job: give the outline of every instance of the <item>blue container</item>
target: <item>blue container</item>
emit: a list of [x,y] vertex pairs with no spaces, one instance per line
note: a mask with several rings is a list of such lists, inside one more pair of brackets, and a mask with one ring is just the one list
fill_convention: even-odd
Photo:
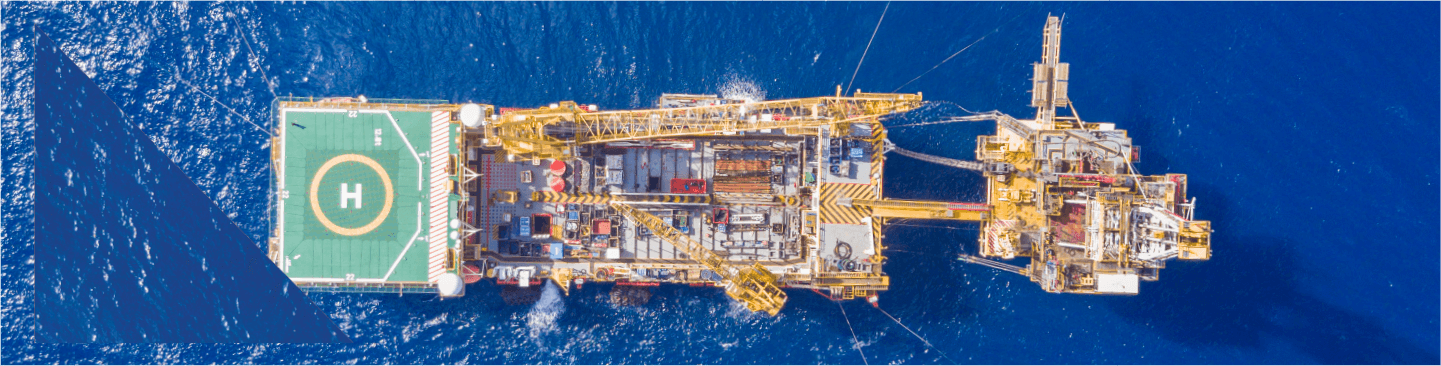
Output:
[[553,243],[549,244],[550,252],[550,258],[553,260],[559,260],[564,258],[564,245],[560,243]]

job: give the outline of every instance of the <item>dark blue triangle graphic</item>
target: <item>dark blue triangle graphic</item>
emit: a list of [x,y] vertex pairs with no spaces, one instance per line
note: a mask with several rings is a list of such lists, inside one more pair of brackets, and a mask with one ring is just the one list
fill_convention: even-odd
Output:
[[131,126],[117,105],[42,33],[37,30],[35,69],[35,275],[36,341],[54,342],[350,342],[349,338],[267,258],[265,253],[140,130]]

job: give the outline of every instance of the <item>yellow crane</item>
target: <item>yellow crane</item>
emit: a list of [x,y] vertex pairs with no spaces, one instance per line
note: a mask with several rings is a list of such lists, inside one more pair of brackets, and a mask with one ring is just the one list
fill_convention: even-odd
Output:
[[943,202],[935,201],[900,200],[891,199],[871,200],[842,198],[838,203],[845,206],[856,207],[868,207],[872,210],[871,215],[875,217],[923,219],[935,219],[983,222],[988,218],[990,210],[987,204]]
[[731,264],[695,240],[671,226],[666,224],[660,218],[623,203],[610,202],[611,206],[631,220],[648,228],[651,232],[685,253],[692,259],[723,277],[722,285],[729,296],[745,304],[748,309],[755,312],[766,312],[774,317],[784,305],[788,296],[776,286],[777,276],[758,263],[748,267]]
[[504,149],[512,160],[557,159],[576,156],[575,148],[580,145],[670,137],[695,136],[773,129],[811,128],[829,125],[844,127],[851,123],[871,121],[888,114],[903,112],[919,107],[923,102],[921,94],[869,93],[856,92],[852,97],[820,97],[644,110],[600,111],[568,101],[534,109],[509,111],[493,116],[484,127],[483,145]]
[[[831,126],[839,131],[848,131],[851,123],[875,123],[881,116],[908,111],[919,107],[923,104],[922,94],[870,93],[857,92],[852,96],[817,97],[741,103],[719,102],[688,107],[614,111],[595,111],[594,106],[584,106],[568,101],[534,109],[508,111],[492,116],[481,128],[483,145],[504,150],[510,160],[567,159],[578,155],[576,148],[582,145],[673,137],[700,136],[771,129],[797,130]],[[559,201],[609,204],[631,220],[644,226],[695,261],[721,276],[726,293],[747,306],[748,310],[776,315],[788,298],[777,284],[778,277],[759,263],[748,266],[734,264],[705,248],[700,243],[663,222],[660,218],[603,195],[590,195],[585,197],[533,197],[539,201]],[[935,211],[954,219],[976,220],[978,213],[931,207],[912,207],[914,202],[876,200],[861,203],[887,213],[887,206],[905,214],[896,217],[910,217]]]

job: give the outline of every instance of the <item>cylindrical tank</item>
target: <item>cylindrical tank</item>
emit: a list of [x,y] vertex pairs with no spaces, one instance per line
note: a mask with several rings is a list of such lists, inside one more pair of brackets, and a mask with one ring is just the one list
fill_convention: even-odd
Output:
[[459,296],[463,291],[463,279],[458,275],[448,272],[441,275],[437,280],[437,288],[442,296]]
[[484,112],[483,108],[477,104],[471,103],[461,106],[459,113],[459,117],[463,125],[469,128],[475,128],[481,126],[483,123],[482,116]]

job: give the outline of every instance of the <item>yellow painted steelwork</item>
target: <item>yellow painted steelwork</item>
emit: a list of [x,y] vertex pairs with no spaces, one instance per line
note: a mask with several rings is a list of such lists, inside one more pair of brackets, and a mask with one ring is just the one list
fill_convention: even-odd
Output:
[[666,224],[660,218],[626,204],[612,202],[611,206],[631,220],[644,226],[674,247],[684,252],[693,260],[703,265],[723,278],[722,285],[728,295],[745,304],[748,309],[755,312],[766,312],[774,317],[784,305],[788,296],[776,285],[778,277],[758,263],[748,267],[737,265],[723,259],[689,236]]
[[899,200],[891,199],[877,200],[855,199],[850,202],[851,206],[862,207],[870,207],[871,215],[876,217],[955,220],[980,222],[986,220],[989,215],[988,206],[976,204],[943,202],[934,201]]
[[[1030,257],[1030,265],[1023,268],[979,258],[962,258],[968,261],[1027,276],[1048,292],[1090,294],[1138,294],[1138,281],[1156,281],[1167,259],[1202,260],[1210,259],[1210,221],[1193,219],[1195,200],[1186,198],[1187,176],[1179,174],[1145,176],[1135,173],[1133,161],[1138,155],[1124,129],[1116,129],[1113,123],[1082,122],[1067,94],[1069,64],[1059,62],[1060,18],[1049,16],[1044,32],[1042,61],[1034,65],[1031,107],[1037,107],[1036,118],[1021,121],[997,111],[953,119],[957,121],[996,121],[996,135],[978,137],[975,153],[987,179],[987,214],[981,217],[980,255],[999,258]],[[932,211],[917,210],[892,212],[856,199],[856,207],[871,207],[876,216],[938,214],[935,204]],[[1069,109],[1070,116],[1057,116],[1057,108]]]
[[575,276],[572,269],[568,268],[555,268],[550,273],[551,280],[557,284],[564,292],[567,297],[569,294],[569,288]]
[[1179,251],[1178,258],[1182,260],[1208,260],[1211,254],[1210,241],[1211,226],[1209,221],[1187,221],[1182,228],[1178,231],[1179,241]]
[[562,192],[535,191],[531,195],[531,200],[537,202],[592,204],[606,204],[611,202],[640,203],[673,204],[708,205],[713,203],[712,197],[708,195],[647,194],[612,195],[608,194],[577,193],[573,194]]
[[854,207],[843,203],[848,199],[879,199],[876,187],[870,184],[836,183],[825,183],[820,185],[819,210],[821,222],[826,223],[853,224],[862,224],[864,218],[872,215],[868,208]]
[[820,97],[679,108],[595,112],[569,101],[535,109],[511,111],[502,114],[484,130],[486,146],[502,148],[515,160],[551,159],[574,157],[577,145],[668,137],[697,136],[769,129],[794,129],[831,125],[841,130],[856,122],[872,121],[880,116],[908,111],[922,105],[921,94],[857,93],[851,97]]
[[[1187,199],[1185,175],[1141,176],[1133,170],[1139,151],[1115,124],[1082,122],[1068,94],[1069,65],[1059,61],[1061,19],[1049,16],[1045,27],[1041,62],[1033,64],[1030,106],[1036,108],[1035,118],[1020,120],[997,111],[949,119],[945,122],[996,121],[996,134],[978,137],[974,162],[925,156],[894,147],[880,118],[921,107],[922,94],[861,93],[808,98],[749,102],[710,95],[669,94],[661,96],[658,109],[606,111],[568,101],[537,108],[498,111],[494,106],[481,105],[481,121],[467,120],[463,136],[455,136],[452,172],[466,189],[491,191],[487,205],[505,204],[499,211],[523,215],[539,210],[559,214],[573,205],[607,205],[671,245],[658,255],[621,254],[619,246],[629,240],[613,213],[582,213],[578,227],[565,228],[559,219],[533,230],[558,238],[577,233],[586,249],[571,251],[535,277],[551,279],[565,288],[588,280],[718,284],[751,311],[777,315],[788,299],[780,284],[786,287],[828,291],[836,299],[865,298],[889,289],[883,230],[891,219],[932,219],[980,222],[978,257],[962,256],[965,261],[1029,277],[1047,292],[1094,294],[1135,294],[1138,281],[1155,281],[1166,260],[1207,260],[1210,256],[1210,222],[1193,219],[1195,199]],[[789,169],[799,169],[794,193],[772,190],[710,190],[708,195],[631,192],[622,187],[605,187],[607,173],[636,165],[653,172],[654,161],[645,159],[599,164],[601,155],[616,156],[619,148],[656,148],[699,150],[701,164],[661,165],[661,169],[695,169],[684,177],[704,179],[716,186],[715,153],[773,155]],[[881,193],[887,152],[895,152],[925,161],[978,171],[986,178],[986,204],[889,199]],[[700,230],[694,238],[638,207],[677,206],[758,207],[757,212],[775,211],[764,225],[746,224],[742,231],[784,232],[785,241],[759,242],[773,250],[769,256],[745,253],[756,243],[717,238],[714,252],[701,243],[715,234]],[[277,105],[299,108],[349,110],[457,111],[461,106],[442,102],[398,104],[360,98],[333,98],[317,100],[286,99]],[[541,159],[573,160],[571,180],[597,180],[567,192],[545,192],[536,180]],[[868,171],[856,159],[848,177],[825,176],[823,163],[834,157],[837,144],[841,146],[870,146]],[[493,260],[513,268],[533,266],[534,258],[517,259],[467,244],[481,260]],[[870,239],[861,256],[838,257],[841,239],[853,244]],[[612,220],[613,238],[595,239],[590,231],[603,220]],[[515,168],[523,185],[518,189],[506,164],[521,161],[535,165]],[[984,258],[1030,257],[1030,264],[1023,267]],[[460,265],[459,251],[447,250],[449,269]],[[678,270],[653,277],[641,271],[648,269]],[[723,136],[765,130],[773,133]],[[497,211],[461,215],[484,217]],[[499,227],[487,219],[484,230]],[[703,213],[700,222],[716,219]],[[725,255],[732,248],[746,249]]]

